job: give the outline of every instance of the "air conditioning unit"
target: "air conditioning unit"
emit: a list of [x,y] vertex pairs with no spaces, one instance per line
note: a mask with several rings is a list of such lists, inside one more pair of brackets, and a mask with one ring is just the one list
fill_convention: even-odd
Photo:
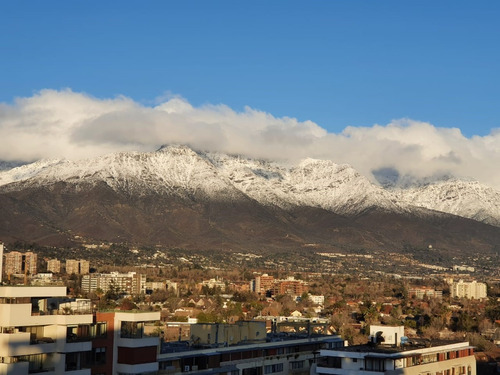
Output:
[[190,370],[190,366],[189,365],[185,365],[184,368],[184,372],[189,372]]

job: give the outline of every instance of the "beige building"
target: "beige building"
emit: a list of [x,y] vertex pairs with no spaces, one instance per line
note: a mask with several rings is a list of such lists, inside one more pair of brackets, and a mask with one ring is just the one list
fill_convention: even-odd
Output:
[[49,272],[56,273],[60,273],[61,267],[61,262],[57,259],[51,259],[47,261],[47,271]]
[[442,297],[442,291],[440,290],[435,290],[434,288],[424,287],[413,287],[408,290],[409,297],[414,297],[418,299],[422,299],[426,296],[430,298],[436,298],[441,299]]
[[266,341],[266,321],[240,321],[233,324],[225,324],[213,323],[195,324],[191,326],[191,335],[193,342],[197,345],[214,345],[229,346],[239,344],[243,342],[250,343],[252,342],[257,343]]
[[37,254],[30,252],[23,253],[16,251],[12,251],[5,254],[5,262],[4,267],[6,275],[25,274],[34,275],[37,273]]
[[89,273],[90,266],[89,261],[83,259],[79,260],[68,259],[67,261],[66,259],[66,273],[69,274],[80,274],[84,275]]
[[358,345],[330,350],[326,349],[320,351],[320,358],[314,373],[325,375],[349,375],[354,374],[367,375],[376,373],[380,374],[437,375],[476,375],[476,364],[473,347],[467,342],[419,342],[415,340],[410,341],[403,335],[404,331],[403,327],[375,326],[370,326],[371,345]]
[[477,281],[468,282],[464,282],[462,279],[457,282],[453,282],[450,287],[450,293],[452,298],[482,299],[487,298],[487,289],[486,284],[482,283],[478,283]]
[[88,274],[83,276],[81,286],[83,291],[88,292],[93,292],[100,288],[105,293],[112,288],[122,293],[135,295],[138,294],[146,293],[146,274],[138,274],[135,272],[130,272],[126,274],[121,274],[117,272],[112,272],[108,274]]

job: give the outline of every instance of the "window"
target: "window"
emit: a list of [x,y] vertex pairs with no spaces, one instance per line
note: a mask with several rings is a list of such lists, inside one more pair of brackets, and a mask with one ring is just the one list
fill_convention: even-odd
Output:
[[120,336],[123,338],[142,338],[143,336],[143,331],[144,323],[142,322],[131,322],[123,321],[125,322],[121,322],[121,332]]
[[106,347],[103,347],[99,348],[94,348],[93,351],[94,363],[97,364],[105,364],[106,362]]
[[292,371],[293,370],[298,369],[303,369],[304,367],[304,361],[293,361],[290,363]]
[[365,358],[365,370],[369,371],[373,371],[384,372],[385,370],[385,362],[383,359],[375,358]]
[[107,335],[107,322],[97,322],[94,328],[95,329],[94,336],[97,338],[105,338]]
[[282,372],[283,370],[283,363],[277,363],[279,364],[267,365],[264,368],[264,374],[269,374],[273,373]]
[[262,375],[262,367],[260,366],[258,367],[249,368],[245,369],[242,369],[242,375]]

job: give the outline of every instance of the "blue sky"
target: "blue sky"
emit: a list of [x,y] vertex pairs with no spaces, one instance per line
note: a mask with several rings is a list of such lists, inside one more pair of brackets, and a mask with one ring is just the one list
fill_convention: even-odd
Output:
[[294,162],[310,157],[349,164],[374,182],[378,171],[388,171],[405,179],[451,176],[471,178],[500,190],[500,47],[500,1],[423,0],[413,1],[202,1],[15,1],[0,1],[0,138],[6,147],[0,147],[0,161],[29,162],[45,158],[81,159],[119,151],[153,151],[163,144],[187,144],[199,150],[218,151],[266,159]]
[[61,90],[65,88],[102,99],[123,95],[145,106],[157,105],[160,96],[180,95],[194,106],[224,104],[236,111],[244,111],[245,105],[279,117],[288,116],[302,121],[311,120],[331,133],[340,133],[346,126],[369,127],[375,124],[386,125],[394,119],[408,118],[446,128],[458,127],[466,137],[488,135],[492,129],[500,127],[500,3],[496,1],[279,1],[155,1],[141,2],[119,1],[21,1],[0,2],[0,102],[11,104],[16,97],[30,97],[43,89]]

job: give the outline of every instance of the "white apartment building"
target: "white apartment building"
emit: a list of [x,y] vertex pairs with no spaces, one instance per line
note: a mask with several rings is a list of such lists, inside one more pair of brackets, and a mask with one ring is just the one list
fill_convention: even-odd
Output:
[[450,287],[450,293],[452,298],[482,299],[487,297],[487,288],[485,283],[479,283],[476,281],[468,282],[464,282],[462,279],[457,282],[453,282]]
[[468,342],[445,342],[411,341],[402,335],[404,331],[403,327],[371,326],[370,330],[372,342],[367,345],[359,345],[335,349],[324,349],[320,351],[320,358],[314,374],[327,375],[349,375],[356,374],[363,375],[380,374],[427,375],[476,375],[476,363],[473,348]]
[[[0,375],[22,375],[37,372],[43,372],[48,375],[62,374],[85,375],[90,375],[90,370],[82,367],[87,361],[92,349],[92,345],[89,331],[93,321],[93,317],[90,311],[79,314],[62,314],[59,308],[57,299],[66,297],[66,287],[53,286],[49,287],[32,287],[0,286]],[[69,332],[73,334],[70,339]]]
[[322,295],[309,295],[309,299],[315,304],[322,306],[324,305],[325,297]]
[[138,274],[135,272],[130,272],[126,274],[121,274],[117,272],[113,272],[106,274],[89,274],[83,276],[81,286],[83,291],[88,292],[93,292],[100,288],[105,293],[113,287],[122,293],[131,294],[137,294],[146,293],[146,275],[142,274]]

